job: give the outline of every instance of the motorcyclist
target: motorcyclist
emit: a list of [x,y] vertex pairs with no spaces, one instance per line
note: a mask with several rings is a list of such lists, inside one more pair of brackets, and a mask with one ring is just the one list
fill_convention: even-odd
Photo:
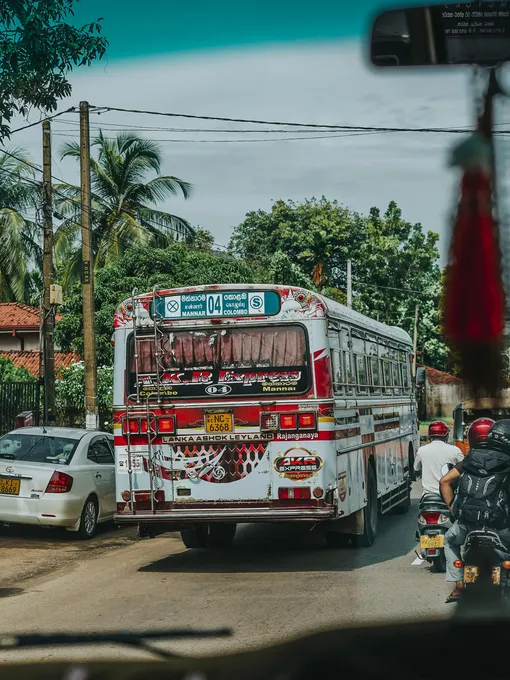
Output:
[[422,495],[429,493],[440,495],[439,484],[441,479],[448,471],[453,466],[460,462],[463,458],[462,452],[455,446],[448,444],[449,429],[446,423],[442,421],[434,421],[429,425],[428,432],[429,443],[419,448],[414,463],[414,470],[417,472],[422,472]]
[[[495,421],[489,418],[479,418],[472,423],[468,431],[468,441],[469,451],[475,448],[482,448],[487,447],[488,434]],[[450,507],[454,498],[454,493],[461,475],[464,458],[459,462],[449,472],[444,475],[440,481],[440,491],[444,501]]]
[[[441,480],[440,486],[443,496],[456,520],[445,536],[445,554],[447,565],[447,582],[455,582],[455,588],[447,598],[446,603],[458,602],[463,586],[463,568],[454,566],[455,561],[461,561],[461,549],[469,532],[477,527],[477,523],[470,523],[464,519],[469,516],[467,504],[472,502],[472,497],[467,497],[463,490],[461,475],[479,474],[486,479],[502,476],[504,482],[501,493],[496,496],[491,504],[494,514],[483,520],[483,526],[496,530],[502,542],[510,551],[510,524],[509,520],[510,482],[510,418],[496,422],[490,427],[485,443],[483,433],[485,426],[479,425],[473,434],[472,439],[475,444],[478,436],[482,435],[482,446],[476,445],[471,449],[462,463],[461,471],[453,469]],[[455,501],[451,484],[456,478],[459,483],[459,488]],[[477,485],[470,485],[473,489]]]

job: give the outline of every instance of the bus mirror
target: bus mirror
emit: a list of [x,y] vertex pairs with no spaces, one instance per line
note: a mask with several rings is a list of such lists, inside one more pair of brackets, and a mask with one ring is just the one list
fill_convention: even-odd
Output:
[[415,378],[417,386],[421,386],[425,384],[426,377],[425,368],[423,367],[418,367],[416,370],[416,378]]

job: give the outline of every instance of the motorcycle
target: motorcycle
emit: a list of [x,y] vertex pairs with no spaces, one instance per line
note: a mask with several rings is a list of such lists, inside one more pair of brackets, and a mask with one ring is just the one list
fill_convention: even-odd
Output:
[[470,532],[466,538],[462,551],[463,561],[454,562],[454,566],[464,568],[464,587],[468,590],[480,579],[485,576],[486,583],[501,589],[502,596],[507,598],[510,591],[510,561],[508,551],[495,531],[488,529],[478,529]]
[[446,560],[444,550],[444,536],[451,526],[451,521],[448,508],[441,496],[429,493],[423,495],[420,501],[419,508],[418,522],[419,528],[416,534],[416,540],[419,541],[420,547],[421,557],[433,565],[436,571],[444,573],[446,570]]

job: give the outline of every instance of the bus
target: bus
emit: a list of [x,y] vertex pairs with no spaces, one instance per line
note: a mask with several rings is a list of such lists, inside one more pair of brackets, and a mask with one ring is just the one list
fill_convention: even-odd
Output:
[[187,548],[226,547],[232,543],[238,523],[272,523],[301,522],[321,526],[329,546],[338,546],[350,542],[369,546],[375,541],[380,514],[406,512],[410,504],[410,478],[419,439],[417,413],[412,376],[412,340],[403,329],[387,326],[309,290],[282,285],[228,284],[164,290],[133,296],[118,307],[114,320],[114,429],[116,460],[117,523],[137,525],[141,536],[178,530]]

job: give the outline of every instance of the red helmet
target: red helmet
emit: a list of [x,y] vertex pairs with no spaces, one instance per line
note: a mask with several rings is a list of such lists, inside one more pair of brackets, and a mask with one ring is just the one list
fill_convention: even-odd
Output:
[[429,425],[428,432],[428,438],[437,437],[447,437],[449,434],[449,429],[447,425],[444,421],[434,421]]
[[468,431],[468,439],[469,447],[473,448],[487,443],[488,433],[495,421],[489,418],[479,418],[472,423]]

